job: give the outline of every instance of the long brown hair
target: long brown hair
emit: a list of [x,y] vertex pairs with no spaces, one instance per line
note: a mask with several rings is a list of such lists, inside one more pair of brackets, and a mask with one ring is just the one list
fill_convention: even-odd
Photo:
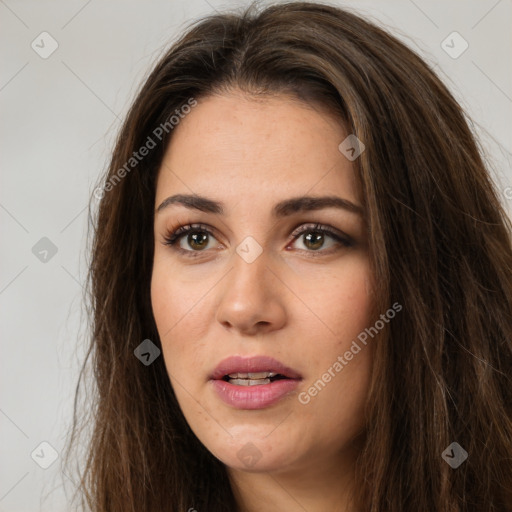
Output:
[[[404,307],[375,343],[373,374],[367,405],[366,443],[357,462],[357,509],[366,512],[503,512],[512,510],[512,268],[511,227],[461,108],[429,66],[416,54],[380,28],[343,9],[315,3],[294,2],[269,6],[259,12],[252,6],[240,13],[217,14],[195,22],[158,62],[140,90],[122,126],[101,191],[91,198],[91,211],[101,196],[97,216],[90,212],[94,233],[87,294],[92,324],[90,347],[77,388],[76,411],[69,447],[77,445],[88,425],[92,425],[78,490],[82,505],[96,512],[196,511],[237,511],[225,466],[206,450],[191,431],[176,401],[162,357],[147,367],[134,356],[134,350],[145,338],[160,346],[150,301],[153,248],[153,218],[156,176],[172,132],[171,115],[196,99],[237,88],[251,95],[290,93],[303,101],[330,108],[349,131],[363,141],[365,150],[354,164],[364,196],[372,267],[378,287],[375,294],[376,311],[385,311],[395,301]],[[454,470],[441,455],[455,441],[469,454],[467,460]],[[85,382],[94,391],[83,404],[77,397]],[[146,156],[130,161],[141,147],[148,145],[149,136],[154,144]],[[93,374],[93,382],[84,381],[89,367]],[[88,414],[78,412],[87,405]]]

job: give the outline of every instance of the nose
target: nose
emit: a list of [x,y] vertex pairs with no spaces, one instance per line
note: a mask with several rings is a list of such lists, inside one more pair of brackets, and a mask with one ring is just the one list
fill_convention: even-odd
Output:
[[279,278],[277,268],[270,268],[266,250],[255,260],[248,264],[237,252],[233,256],[233,265],[224,282],[218,290],[220,297],[216,317],[217,321],[225,328],[236,331],[240,334],[251,335],[268,333],[281,328],[285,325],[287,316],[285,304],[287,288]]

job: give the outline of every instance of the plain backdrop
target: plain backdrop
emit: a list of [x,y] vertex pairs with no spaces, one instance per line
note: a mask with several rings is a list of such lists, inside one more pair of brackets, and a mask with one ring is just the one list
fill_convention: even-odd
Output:
[[[71,418],[73,395],[84,350],[83,340],[87,327],[82,311],[82,288],[86,272],[87,201],[99,176],[105,169],[116,133],[143,77],[164,49],[183,31],[187,24],[204,15],[248,4],[242,1],[224,2],[213,0],[133,1],[94,0],[84,1],[0,0],[0,104],[1,108],[0,141],[1,184],[0,191],[0,227],[2,235],[0,278],[1,351],[0,392],[0,512],[69,511],[62,487],[61,454]],[[512,4],[511,0],[439,1],[416,0],[330,1],[334,4],[347,6],[386,27],[431,63],[472,119],[492,165],[492,171],[508,213],[512,213],[512,72]],[[441,45],[447,38],[452,49],[450,56]],[[57,49],[45,59],[42,55],[57,44]],[[457,59],[452,56],[468,44],[467,48]]]

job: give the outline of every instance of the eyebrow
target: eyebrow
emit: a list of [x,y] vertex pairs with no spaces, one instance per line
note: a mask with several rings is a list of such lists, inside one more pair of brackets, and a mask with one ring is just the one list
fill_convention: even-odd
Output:
[[[276,204],[273,209],[273,216],[277,218],[289,216],[298,212],[312,211],[327,208],[336,208],[345,210],[363,216],[364,212],[362,207],[346,199],[336,196],[300,196],[284,200]],[[225,215],[225,208],[223,203],[199,195],[177,194],[167,198],[159,205],[155,211],[158,214],[168,207],[174,204],[178,204],[190,209],[220,215]]]

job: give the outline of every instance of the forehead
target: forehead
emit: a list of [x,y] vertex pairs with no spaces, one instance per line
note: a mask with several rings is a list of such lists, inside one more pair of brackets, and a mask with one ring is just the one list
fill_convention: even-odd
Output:
[[267,199],[276,202],[283,197],[308,194],[338,193],[355,203],[359,199],[353,164],[339,152],[338,146],[347,136],[343,122],[316,104],[307,104],[283,95],[254,99],[239,92],[226,95],[202,98],[174,129],[160,169],[157,186],[157,203],[172,193],[195,193],[220,197],[226,202],[238,202],[241,197]]

